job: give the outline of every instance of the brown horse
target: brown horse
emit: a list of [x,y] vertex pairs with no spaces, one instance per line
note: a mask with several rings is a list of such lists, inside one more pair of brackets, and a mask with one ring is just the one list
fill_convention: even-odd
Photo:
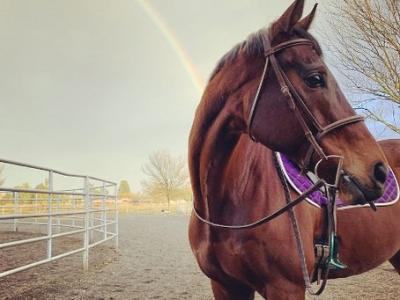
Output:
[[[381,195],[386,176],[386,167],[390,165],[396,176],[400,179],[400,139],[377,143],[363,123],[353,117],[354,113],[325,64],[318,43],[307,31],[313,20],[315,9],[301,20],[305,0],[296,0],[268,30],[262,29],[237,46],[222,58],[212,75],[196,113],[189,141],[189,156],[190,172],[196,208],[203,218],[223,224],[242,224],[252,222],[272,213],[286,204],[284,191],[273,161],[273,151],[282,152],[299,165],[315,165],[322,155],[343,155],[343,170],[353,178],[350,182],[340,181],[339,197],[347,204],[358,204],[372,201]],[[255,290],[267,299],[305,299],[305,285],[289,215],[285,213],[272,221],[253,229],[237,230],[215,228],[201,221],[193,214],[190,222],[189,235],[191,246],[200,268],[211,280],[212,289],[216,299],[254,299]],[[331,273],[332,278],[349,276],[367,271],[388,260],[400,271],[400,202],[392,206],[378,208],[377,212],[364,207],[338,211],[338,233],[340,237],[340,258],[349,267]],[[320,233],[324,219],[323,210],[302,201],[294,210],[298,220],[309,274],[314,266],[314,243]],[[320,138],[314,138],[320,133],[314,121],[326,128],[330,124],[340,124]],[[291,94],[296,93],[295,105],[289,101],[283,83],[291,83]],[[275,59],[273,67],[264,68],[266,59]],[[310,156],[310,143],[316,142]],[[304,136],[308,128],[312,136]],[[292,190],[292,198],[299,196]],[[258,102],[253,112],[254,101]],[[265,49],[269,41],[271,48]],[[252,135],[259,143],[253,142]]]

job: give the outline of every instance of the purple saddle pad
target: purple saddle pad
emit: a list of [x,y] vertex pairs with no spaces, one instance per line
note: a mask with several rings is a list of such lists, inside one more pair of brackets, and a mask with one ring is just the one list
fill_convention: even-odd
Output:
[[[310,178],[306,175],[302,175],[301,171],[297,165],[292,162],[283,154],[279,154],[278,158],[287,179],[292,188],[299,193],[303,193],[314,185]],[[399,200],[400,196],[399,185],[395,176],[392,170],[390,169],[385,185],[384,194],[379,198],[373,202],[378,206],[384,206],[391,205],[395,203]],[[327,203],[327,198],[325,194],[321,191],[316,191],[310,195],[307,199],[308,202],[319,207]],[[336,202],[339,208],[359,207],[364,205],[346,205],[338,198]],[[363,206],[369,206],[368,204]]]

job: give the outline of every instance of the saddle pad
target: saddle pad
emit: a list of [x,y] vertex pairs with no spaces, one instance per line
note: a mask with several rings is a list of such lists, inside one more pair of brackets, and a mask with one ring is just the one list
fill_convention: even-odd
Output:
[[[286,157],[285,155],[278,153],[278,160],[282,168],[289,183],[294,190],[301,194],[313,186],[312,180],[306,175],[302,175],[300,168]],[[373,202],[378,206],[387,206],[396,203],[400,197],[400,191],[398,182],[392,170],[390,169],[385,185],[384,194],[379,198]],[[320,207],[328,202],[326,194],[321,191],[316,191],[309,196],[306,200],[311,204]],[[369,207],[369,204],[361,205],[345,205],[339,198],[336,201],[338,209],[345,209],[357,207]]]

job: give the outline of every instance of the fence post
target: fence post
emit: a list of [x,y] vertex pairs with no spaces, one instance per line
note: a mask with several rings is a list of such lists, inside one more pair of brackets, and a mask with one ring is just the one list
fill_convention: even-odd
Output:
[[[94,237],[95,231],[90,229],[91,228],[95,225],[95,219],[94,221],[95,215],[95,213],[89,213],[89,243],[94,240]],[[96,196],[93,196],[93,199],[91,193],[95,194],[95,190],[93,190],[93,186],[88,185],[88,189],[89,189],[88,193],[89,197],[88,206],[88,210],[93,210],[93,205],[92,200],[96,201]]]
[[52,215],[52,207],[53,187],[53,175],[54,175],[52,170],[49,171],[48,190],[48,215],[47,234],[48,238],[47,243],[47,257],[49,260],[52,256],[52,224],[53,220]]
[[[61,216],[57,216],[57,232],[60,233],[61,231]],[[56,199],[57,201],[57,213],[60,213],[60,205],[61,197],[59,194]]]
[[[15,215],[19,214],[19,193],[17,192],[13,192],[14,204],[14,215]],[[13,227],[14,232],[17,232],[18,230],[18,219],[16,218],[14,218],[14,229]]]
[[[36,193],[34,194],[35,208],[35,214],[38,214],[38,194]],[[35,221],[35,223],[38,223],[38,219],[36,216]]]
[[102,220],[104,225],[103,230],[104,232],[103,237],[104,241],[107,237],[107,216],[106,205],[105,200],[106,202],[106,196],[105,183],[103,180],[102,189],[102,203],[101,207],[102,211]]
[[[72,206],[74,213],[76,210],[76,197],[79,197],[75,195],[71,195],[72,199]],[[76,219],[76,215],[73,215],[72,218],[72,227],[73,225],[75,229],[76,224],[75,217]]]
[[87,175],[84,180],[84,206],[85,212],[84,217],[85,215],[84,222],[84,230],[85,228],[84,235],[84,241],[83,262],[83,267],[84,271],[88,271],[89,248],[89,191],[89,179]]
[[115,215],[114,219],[115,223],[115,247],[117,251],[119,247],[119,222],[118,205],[118,191],[117,184],[115,184],[115,202],[114,207],[115,211]]

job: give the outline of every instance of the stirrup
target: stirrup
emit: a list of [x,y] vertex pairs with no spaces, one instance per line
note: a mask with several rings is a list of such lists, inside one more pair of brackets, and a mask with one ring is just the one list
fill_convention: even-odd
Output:
[[329,269],[335,270],[339,270],[346,269],[348,265],[346,265],[340,261],[339,256],[339,249],[338,236],[335,234],[331,234],[330,251],[330,253],[328,261]]

